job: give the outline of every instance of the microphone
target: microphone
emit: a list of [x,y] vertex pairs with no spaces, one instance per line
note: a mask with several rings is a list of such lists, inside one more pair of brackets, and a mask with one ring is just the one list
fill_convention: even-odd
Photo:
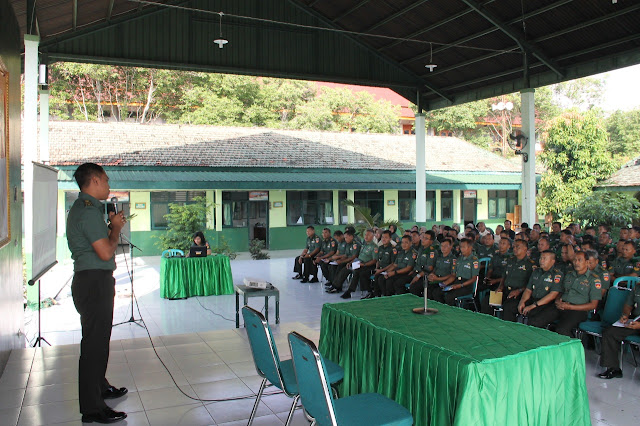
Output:
[[118,200],[117,197],[113,196],[110,200],[113,205],[114,209],[114,213],[116,214],[118,213],[117,208],[117,204]]

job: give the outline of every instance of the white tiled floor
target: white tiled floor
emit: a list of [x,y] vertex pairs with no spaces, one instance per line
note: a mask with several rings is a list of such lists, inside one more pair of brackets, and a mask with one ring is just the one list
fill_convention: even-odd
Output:
[[[255,372],[244,330],[235,328],[235,296],[213,296],[170,301],[159,298],[159,261],[155,257],[136,258],[136,292],[142,316],[148,326],[158,353],[184,392],[201,399],[216,399],[250,395],[257,391],[260,381]],[[43,336],[55,346],[14,350],[0,380],[0,425],[79,424],[77,393],[77,358],[79,351],[79,320],[66,289],[59,305],[43,310]],[[115,408],[129,413],[125,424],[164,425],[191,424],[245,425],[254,399],[208,403],[191,400],[180,393],[154,352],[145,331],[132,323],[113,328],[108,378],[115,386],[127,386],[129,394],[119,400],[108,402]],[[304,284],[291,279],[292,256],[298,251],[276,253],[273,260],[255,261],[238,259],[232,262],[234,282],[241,283],[245,276],[262,277],[277,286],[281,296],[281,324],[275,327],[273,300],[270,305],[271,325],[282,358],[288,358],[287,333],[294,329],[318,341],[322,303],[342,301],[337,294],[327,295],[320,284]],[[624,378],[607,381],[596,378],[598,357],[593,350],[586,350],[587,384],[593,425],[640,425],[640,369],[635,369],[628,354],[624,366]],[[263,397],[254,425],[283,425],[292,400],[280,394]],[[118,293],[114,322],[129,318],[131,314],[126,295],[129,286],[126,271],[116,270]],[[301,412],[296,410],[294,425],[308,425]],[[263,300],[250,298],[250,304],[259,310],[263,307]]]

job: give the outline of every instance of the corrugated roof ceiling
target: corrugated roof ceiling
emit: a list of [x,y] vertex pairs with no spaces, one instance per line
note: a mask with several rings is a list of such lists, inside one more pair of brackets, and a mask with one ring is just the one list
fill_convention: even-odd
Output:
[[[600,0],[393,0],[340,0],[261,0],[179,1],[159,0],[155,2],[200,10],[181,10],[127,0],[11,0],[23,31],[41,35],[41,52],[51,60],[68,60],[275,76],[389,87],[412,101],[420,90],[422,106],[430,109],[516,91],[527,86],[536,87],[640,63],[640,2]],[[230,42],[223,50],[211,44],[219,34],[219,17],[206,11],[223,11],[223,35]],[[528,52],[530,83],[523,79],[523,51]],[[28,4],[36,7],[33,25],[28,26]],[[439,66],[433,72],[424,68],[431,61]],[[317,30],[318,26],[352,33]],[[279,23],[251,20],[246,17],[268,19]],[[282,23],[293,23],[307,27],[293,27]]]

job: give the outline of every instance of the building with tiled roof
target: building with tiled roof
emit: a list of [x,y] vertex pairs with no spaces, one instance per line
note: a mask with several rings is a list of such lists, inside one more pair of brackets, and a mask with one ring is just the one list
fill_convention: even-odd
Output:
[[[165,231],[168,203],[189,203],[197,196],[205,196],[214,206],[207,232],[213,242],[220,234],[238,250],[246,250],[250,238],[264,236],[270,249],[294,248],[303,243],[306,224],[340,228],[359,219],[353,211],[339,201],[350,199],[379,213],[386,219],[400,220],[405,226],[415,224],[415,136],[283,130],[259,128],[175,125],[143,125],[127,123],[98,123],[59,121],[49,125],[50,164],[59,169],[60,210],[67,209],[77,196],[77,189],[71,175],[78,165],[85,162],[95,162],[104,166],[120,208],[138,215],[131,223],[130,235],[149,253],[157,252],[152,236]],[[437,223],[459,223],[483,220],[492,226],[501,223],[520,201],[521,176],[520,167],[511,161],[454,137],[431,137],[426,138],[427,226]],[[60,214],[59,228],[64,232],[64,213]]]
[[627,163],[619,170],[613,174],[605,181],[598,185],[598,188],[616,191],[630,191],[636,193],[640,193],[640,157],[638,157]]

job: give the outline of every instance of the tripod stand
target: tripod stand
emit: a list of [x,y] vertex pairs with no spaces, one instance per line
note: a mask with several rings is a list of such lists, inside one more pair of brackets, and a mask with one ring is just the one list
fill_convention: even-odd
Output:
[[40,278],[54,266],[59,262],[55,261],[47,267],[35,277],[27,282],[31,286],[33,286],[37,280],[38,284],[38,336],[35,341],[32,347],[41,347],[41,342],[45,341],[44,342],[50,346],[51,345],[46,339],[42,337],[41,332],[41,283]]
[[[129,246],[130,251],[131,269],[130,273],[129,273],[131,289],[130,301],[131,309],[131,315],[130,319],[119,323],[113,324],[112,328],[113,327],[124,324],[133,323],[137,325],[142,328],[146,328],[141,319],[135,319],[134,310],[134,273],[133,250],[134,248],[142,252],[140,248],[136,246],[128,239],[124,235],[120,234],[120,247]],[[123,256],[125,256],[125,262],[126,260],[126,254],[123,247]],[[122,242],[125,240],[126,244]]]

